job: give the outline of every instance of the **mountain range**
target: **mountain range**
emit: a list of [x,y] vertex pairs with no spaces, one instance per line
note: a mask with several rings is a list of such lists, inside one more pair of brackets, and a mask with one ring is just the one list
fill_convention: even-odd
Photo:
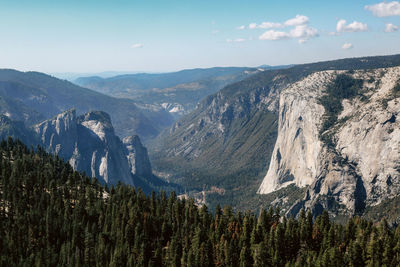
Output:
[[203,69],[191,69],[168,73],[152,74],[144,73],[120,75],[114,77],[104,78],[96,76],[92,77],[81,77],[75,80],[75,84],[115,97],[132,99],[139,105],[148,105],[162,107],[168,110],[176,119],[183,115],[187,114],[194,109],[199,101],[205,97],[218,91],[227,85],[244,79],[252,75],[271,68],[284,68],[288,66],[279,66],[275,67],[267,66],[255,68],[239,67],[219,67]]
[[[390,68],[400,66],[400,55],[392,56],[356,58],[300,65],[285,69],[265,71],[228,86],[203,100],[194,111],[177,122],[168,130],[164,131],[151,146],[150,153],[154,168],[172,180],[180,183],[194,191],[205,192],[207,202],[215,205],[232,203],[239,208],[256,208],[273,202],[296,214],[293,204],[300,199],[311,199],[310,194],[314,192],[314,200],[336,194],[333,186],[325,187],[324,191],[318,191],[319,183],[312,185],[318,179],[315,175],[310,179],[294,170],[301,167],[300,162],[310,160],[297,152],[295,136],[302,136],[303,127],[296,127],[298,123],[314,123],[311,135],[315,137],[308,145],[308,149],[319,155],[318,148],[329,146],[321,141],[326,139],[325,135],[318,135],[324,121],[315,122],[315,118],[328,116],[333,123],[328,127],[337,127],[335,116],[341,121],[348,115],[335,114],[331,116],[325,115],[324,111],[332,106],[340,105],[344,98],[324,98],[327,88],[335,81],[335,77],[343,71],[363,85],[352,98],[373,99],[374,90],[380,94],[381,79],[385,78],[387,72],[393,72]],[[380,202],[365,202],[368,194],[356,184],[372,182],[363,180],[363,173],[356,167],[352,176],[355,181],[353,189],[349,189],[348,196],[354,205],[360,193],[362,198],[360,210],[344,200],[342,195],[334,197],[337,203],[331,206],[331,199],[324,204],[317,205],[315,201],[309,205],[301,201],[297,203],[298,207],[304,204],[314,208],[318,214],[324,207],[334,212],[339,210],[345,214],[354,214],[363,210]],[[294,136],[290,139],[285,137],[282,142],[282,126],[288,104],[300,110],[296,118],[299,122],[287,122],[290,126],[285,126]],[[377,135],[363,143],[359,141],[362,146],[373,146],[373,142],[382,142],[388,138],[383,135]],[[365,100],[353,110],[368,109],[368,116],[376,116],[371,114],[374,109],[367,105],[369,101]],[[393,74],[385,86],[387,92],[395,85],[397,79]],[[390,97],[397,101],[397,94],[380,99],[390,108]],[[395,137],[387,142],[386,146],[400,147]],[[390,181],[398,180],[398,171],[394,166]],[[326,77],[326,71],[335,73],[329,78],[309,78],[313,75]],[[384,127],[389,127],[393,115],[382,115],[388,122]],[[385,159],[393,166],[397,165],[395,158]],[[291,168],[279,165],[293,160]],[[277,147],[280,141],[285,148],[285,154]],[[285,95],[291,96],[293,100],[286,105]],[[381,194],[379,200],[396,194]],[[306,110],[316,104],[316,112]],[[365,134],[369,131],[367,127],[359,130]],[[397,112],[395,107],[391,111],[385,110],[386,113]],[[273,186],[276,179],[281,186]],[[269,183],[272,190],[264,190]],[[297,162],[290,157],[300,157]],[[354,118],[355,121],[363,119],[359,116]],[[355,130],[346,134],[357,134]],[[307,149],[300,143],[300,149]],[[343,149],[335,146],[335,151]],[[320,104],[324,99],[326,106]],[[375,153],[371,150],[365,154]],[[298,98],[293,97],[295,91]],[[333,175],[328,172],[323,175]],[[332,169],[338,168],[335,164]],[[315,187],[313,191],[309,186]],[[312,159],[313,164],[318,164]]]
[[0,72],[0,113],[5,114],[13,120],[24,121],[27,125],[31,125],[52,117],[68,109],[75,108],[78,114],[82,114],[94,110],[99,110],[109,113],[118,136],[124,137],[136,134],[140,136],[143,140],[154,138],[163,129],[168,126],[173,122],[173,118],[165,109],[153,107],[142,108],[137,106],[132,100],[114,98],[73,84],[67,81],[58,79],[42,73],[34,72],[21,72],[14,70],[2,69]]
[[[67,160],[75,169],[83,171],[107,184],[115,184],[119,181],[144,188],[146,192],[163,188],[179,190],[182,186],[186,193],[180,197],[194,197],[198,203],[208,203],[213,210],[217,205],[233,205],[236,209],[243,210],[277,205],[289,215],[297,215],[302,208],[308,208],[316,215],[327,209],[337,220],[356,214],[373,217],[377,210],[384,210],[391,215],[392,223],[399,219],[399,214],[394,210],[398,201],[400,164],[398,123],[400,76],[400,55],[376,57],[354,58],[269,69],[221,68],[186,70],[178,73],[124,75],[111,78],[83,78],[78,81],[104,93],[96,92],[44,74],[33,72],[24,73],[12,70],[0,70],[0,102],[1,116],[0,135],[18,137],[29,145],[39,145]],[[144,140],[148,147],[149,157],[146,149],[139,140]],[[175,97],[169,99],[168,92]],[[149,101],[143,101],[145,94]]]

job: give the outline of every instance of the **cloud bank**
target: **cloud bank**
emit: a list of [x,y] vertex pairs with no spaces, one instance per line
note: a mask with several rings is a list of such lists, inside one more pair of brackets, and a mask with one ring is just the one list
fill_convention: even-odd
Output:
[[367,31],[368,29],[368,25],[360,22],[355,21],[351,23],[346,25],[346,20],[342,19],[338,21],[336,28],[337,32],[360,32]]
[[[271,40],[276,41],[274,40],[291,39],[299,39],[299,44],[306,42],[310,38],[318,36],[318,31],[313,28],[308,26],[309,20],[308,16],[301,15],[297,15],[297,16],[282,23],[272,22],[263,22],[260,24],[253,23],[249,24],[249,29],[270,29],[259,36],[259,40]],[[294,27],[288,31],[276,30],[273,29],[284,28],[288,27]]]
[[391,2],[383,2],[373,5],[367,5],[366,4],[365,9],[371,11],[374,16],[381,17],[396,16],[400,16],[400,3],[397,1],[393,1]]

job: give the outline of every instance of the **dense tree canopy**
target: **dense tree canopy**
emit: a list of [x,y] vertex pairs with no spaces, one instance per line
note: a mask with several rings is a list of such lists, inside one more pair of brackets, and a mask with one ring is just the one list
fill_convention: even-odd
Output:
[[392,266],[398,266],[400,262],[400,226],[393,230],[383,221],[377,225],[357,217],[349,220],[345,226],[331,222],[327,213],[313,220],[312,214],[302,211],[297,219],[281,217],[279,210],[261,210],[259,214],[234,212],[230,207],[217,208],[213,215],[205,206],[197,207],[193,200],[179,199],[173,191],[168,197],[163,193],[146,196],[141,190],[123,185],[118,185],[109,189],[73,170],[68,164],[38,148],[34,152],[19,142],[10,139],[0,143],[0,266],[195,266]]

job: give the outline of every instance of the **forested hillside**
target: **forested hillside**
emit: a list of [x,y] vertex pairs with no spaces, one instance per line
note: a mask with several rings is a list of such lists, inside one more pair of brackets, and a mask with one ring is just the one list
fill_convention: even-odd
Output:
[[332,223],[326,213],[314,220],[311,213],[301,212],[298,219],[280,217],[279,210],[263,210],[257,215],[253,213],[236,213],[229,207],[217,208],[214,214],[210,213],[206,206],[197,207],[192,200],[178,199],[175,193],[146,196],[141,190],[119,184],[115,187],[105,188],[82,174],[73,171],[70,165],[38,148],[34,152],[18,141],[8,140],[0,143],[0,266],[159,266],[347,266],[398,266],[400,262],[400,226],[393,230],[383,221],[377,225],[359,218],[350,219],[344,226]]
[[[185,116],[157,137],[156,142],[150,145],[149,150],[154,170],[169,175],[170,179],[187,187],[188,191],[199,192],[204,191],[206,195],[206,200],[209,205],[214,206],[218,203],[229,203],[235,207],[256,209],[267,201],[255,195],[269,168],[278,134],[279,115],[281,93],[294,84],[313,74],[321,71],[348,70],[350,74],[361,70],[372,73],[376,69],[400,66],[400,55],[374,57],[352,58],[298,65],[288,68],[261,72],[239,82],[228,85],[217,93],[204,99],[193,112]],[[337,101],[341,101],[343,96],[338,96],[322,98],[326,105],[338,105]],[[376,70],[376,88],[379,88],[380,71]],[[309,102],[303,102],[298,107],[309,106]],[[346,92],[348,86],[353,86],[342,81]],[[289,146],[293,143],[293,139],[284,143]],[[299,113],[296,118],[303,118],[304,114]],[[211,188],[218,187],[219,193]],[[335,116],[332,109],[331,119]],[[294,93],[302,88],[298,86]],[[365,83],[372,83],[366,78]],[[339,111],[336,106],[334,112]],[[295,194],[302,194],[299,190]],[[305,177],[299,176],[299,180]],[[376,89],[370,88],[371,92]],[[329,123],[324,126],[329,127]]]

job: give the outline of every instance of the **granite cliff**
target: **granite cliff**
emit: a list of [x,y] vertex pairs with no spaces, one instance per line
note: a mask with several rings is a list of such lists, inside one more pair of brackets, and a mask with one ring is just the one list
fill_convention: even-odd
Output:
[[[171,180],[183,184],[188,190],[205,191],[207,204],[233,205],[244,210],[251,208],[256,209],[280,202],[285,202],[284,210],[293,205],[292,200],[298,198],[319,176],[327,166],[319,164],[327,157],[323,152],[328,148],[325,142],[330,131],[320,137],[320,131],[325,123],[325,107],[319,103],[326,93],[326,87],[335,80],[337,75],[347,72],[356,79],[367,80],[360,91],[360,95],[349,100],[337,101],[327,99],[327,103],[344,105],[343,111],[348,110],[347,103],[354,104],[358,101],[365,106],[367,98],[373,100],[370,95],[375,89],[368,90],[367,84],[380,88],[381,72],[400,65],[400,55],[373,57],[353,58],[299,65],[285,69],[264,71],[239,82],[227,86],[215,94],[209,96],[201,101],[195,110],[175,123],[168,131],[164,131],[150,149],[153,168],[158,172],[166,174]],[[344,171],[337,163],[346,161],[331,151],[327,155],[335,156],[331,168]],[[356,190],[349,190],[363,196],[362,182],[355,182]],[[346,173],[356,172],[355,167],[349,162]],[[361,209],[366,201],[359,201],[353,204]],[[351,122],[344,115],[334,120]],[[385,108],[380,116],[389,115]],[[299,147],[299,151],[292,150],[292,146]],[[396,77],[391,77],[392,83],[396,83]],[[331,128],[337,127],[339,123],[334,123]],[[390,108],[391,102],[384,101]],[[274,201],[275,197],[283,201]],[[384,127],[389,127],[389,121]],[[291,166],[289,172],[286,166]]]
[[[294,183],[298,187],[308,187],[305,197],[293,205],[288,213],[297,214],[301,207],[311,208],[317,214],[326,208],[334,214],[353,214],[362,213],[366,207],[380,204],[383,200],[397,196],[400,190],[400,123],[398,118],[400,114],[400,67],[345,72],[347,71],[326,71],[314,73],[282,90],[279,100],[279,112],[278,135],[267,173],[258,191],[259,194],[268,194]],[[328,94],[328,88],[343,75],[359,83],[360,87],[355,95],[339,100],[340,111],[327,129],[323,127],[331,117],[327,116],[330,106],[324,106],[321,99]]]
[[75,170],[84,171],[87,175],[98,178],[101,182],[109,184],[115,184],[119,181],[132,185],[136,185],[135,175],[144,176],[152,176],[151,167],[147,156],[147,152],[141,143],[139,137],[135,136],[130,138],[135,142],[130,142],[128,147],[116,136],[111,121],[110,116],[104,112],[93,111],[77,117],[75,110],[69,110],[60,114],[33,127],[40,139],[41,143],[49,152],[54,153],[68,161]]

